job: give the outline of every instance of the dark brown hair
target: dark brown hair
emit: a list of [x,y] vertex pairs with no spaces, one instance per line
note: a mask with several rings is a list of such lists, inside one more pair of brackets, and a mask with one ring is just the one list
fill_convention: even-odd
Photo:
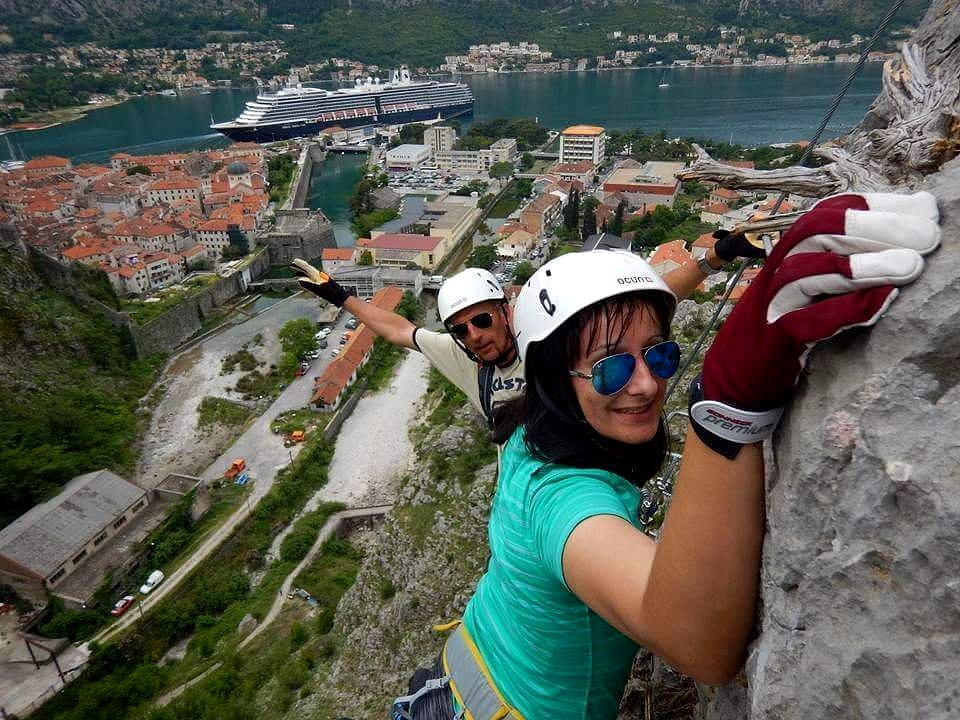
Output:
[[639,487],[656,474],[665,459],[669,442],[662,418],[654,438],[641,445],[632,445],[603,437],[585,419],[576,398],[568,371],[580,357],[582,333],[589,331],[588,347],[595,345],[603,327],[608,334],[603,344],[615,345],[633,322],[638,321],[640,313],[653,311],[665,340],[669,334],[669,304],[664,293],[646,291],[621,295],[601,301],[578,312],[544,340],[531,345],[525,359],[526,395],[495,410],[495,441],[504,443],[518,426],[524,426],[528,451],[543,461],[583,468],[597,468],[614,472]]

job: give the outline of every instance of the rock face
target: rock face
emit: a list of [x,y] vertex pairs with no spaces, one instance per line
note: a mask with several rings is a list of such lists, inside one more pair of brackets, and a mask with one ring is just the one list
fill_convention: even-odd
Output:
[[242,636],[246,636],[256,628],[259,622],[252,615],[248,613],[242,619],[237,628],[238,635]]
[[904,291],[875,329],[851,331],[817,348],[772,448],[777,467],[768,469],[767,533],[763,557],[759,637],[753,642],[746,668],[747,687],[735,683],[714,693],[702,713],[707,720],[846,718],[955,718],[960,716],[960,491],[960,444],[955,437],[960,425],[960,160],[954,160],[924,184],[940,200],[943,246],[928,258],[924,275]]
[[460,395],[449,416],[441,421],[432,418],[437,398],[431,394],[420,413],[421,421],[411,434],[420,462],[410,475],[401,479],[397,500],[367,550],[355,584],[345,593],[336,610],[335,630],[344,637],[343,648],[324,683],[323,691],[300,702],[293,718],[321,718],[319,707],[336,708],[336,714],[354,718],[384,718],[394,698],[406,692],[409,680],[417,668],[430,664],[441,649],[444,637],[431,629],[433,625],[460,617],[486,564],[486,524],[495,482],[496,456],[477,413]]

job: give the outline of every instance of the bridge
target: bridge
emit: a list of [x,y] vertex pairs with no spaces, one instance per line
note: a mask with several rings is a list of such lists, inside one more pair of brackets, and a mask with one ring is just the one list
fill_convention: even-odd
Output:
[[369,145],[330,144],[326,148],[328,152],[349,153],[367,153],[371,150]]

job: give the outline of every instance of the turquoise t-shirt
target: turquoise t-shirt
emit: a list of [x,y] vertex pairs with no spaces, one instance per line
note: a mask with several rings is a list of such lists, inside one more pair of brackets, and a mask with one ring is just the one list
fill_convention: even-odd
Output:
[[614,718],[638,646],[592,611],[568,587],[562,573],[562,554],[568,536],[580,522],[595,515],[614,515],[638,526],[639,491],[620,476],[601,470],[587,470],[545,463],[532,457],[525,446],[522,429],[516,430],[502,450],[499,483],[494,498],[488,528],[491,555],[489,565],[465,611],[464,621],[503,696],[529,720],[604,719]]

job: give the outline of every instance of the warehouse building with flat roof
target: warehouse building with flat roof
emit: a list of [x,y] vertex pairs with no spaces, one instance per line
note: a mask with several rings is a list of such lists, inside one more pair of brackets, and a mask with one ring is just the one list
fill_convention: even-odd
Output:
[[[142,513],[149,503],[148,492],[105,469],[74,477],[54,498],[36,506],[0,531],[0,583],[9,585],[22,597],[40,605],[45,604],[47,591],[56,594],[72,574],[103,548],[107,541],[122,530],[128,522]],[[85,598],[69,597],[64,599],[82,603],[97,589],[94,584]]]

